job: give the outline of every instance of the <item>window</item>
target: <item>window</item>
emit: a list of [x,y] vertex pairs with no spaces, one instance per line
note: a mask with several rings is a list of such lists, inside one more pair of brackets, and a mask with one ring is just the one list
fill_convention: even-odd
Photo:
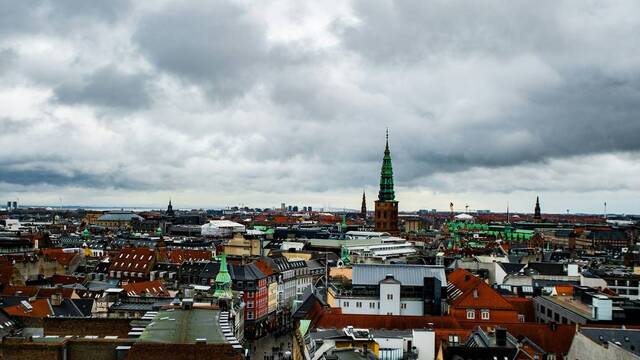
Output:
[[525,315],[521,314],[518,314],[518,321],[521,322],[525,322]]
[[450,344],[454,345],[459,343],[459,336],[455,335],[449,335],[448,339]]
[[406,309],[407,308],[407,304],[406,303],[402,303],[401,305],[401,309]]
[[253,308],[254,306],[254,302],[252,301],[248,301],[247,304],[247,308]]
[[477,289],[473,289],[473,298],[478,298],[478,291]]
[[247,314],[247,319],[249,320],[253,320],[254,316],[253,318],[253,313],[252,311],[248,311]]
[[466,312],[466,318],[469,319],[475,319],[475,310],[473,309],[467,309]]
[[357,308],[361,308],[362,306],[362,302],[356,302],[356,306]]
[[349,302],[348,301],[344,301],[343,303],[343,307],[349,307]]
[[376,307],[375,302],[370,302],[369,307],[371,308],[375,308]]
[[490,311],[487,309],[482,309],[481,312],[481,319],[484,320],[489,320],[490,318]]
[[387,300],[393,300],[393,294],[387,294]]

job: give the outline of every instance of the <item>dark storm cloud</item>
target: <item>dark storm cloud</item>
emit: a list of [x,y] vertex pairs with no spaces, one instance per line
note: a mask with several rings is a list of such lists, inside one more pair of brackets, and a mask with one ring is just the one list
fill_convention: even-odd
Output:
[[[472,2],[456,3],[440,1],[421,2],[403,1],[386,1],[378,2],[356,1],[357,24],[348,26],[337,22],[334,29],[344,42],[346,49],[359,55],[371,68],[371,72],[402,68],[420,68],[425,74],[441,72],[444,65],[466,59],[485,59],[490,62],[506,63],[525,56],[532,57],[554,74],[555,80],[535,86],[519,85],[494,89],[508,97],[515,89],[522,101],[503,107],[499,113],[491,115],[491,119],[481,119],[474,113],[467,114],[464,121],[449,118],[446,114],[410,112],[393,127],[400,134],[401,142],[396,142],[395,149],[406,170],[400,174],[406,180],[439,172],[461,171],[471,166],[499,167],[538,162],[546,159],[607,152],[640,150],[640,140],[636,135],[640,129],[640,63],[634,60],[621,62],[619,56],[640,55],[633,31],[621,31],[615,24],[601,30],[602,35],[580,29],[585,19],[612,16],[604,6],[566,8],[552,3],[530,4],[515,2],[506,7],[497,2]],[[506,69],[493,78],[484,76],[481,61],[476,72],[463,79],[450,78],[446,80],[473,84],[520,76],[531,69]],[[404,99],[386,93],[399,109],[405,107]],[[437,100],[424,96],[425,108],[437,107]],[[407,78],[407,87],[420,85]],[[420,127],[420,123],[425,124],[421,131],[406,131]],[[447,89],[447,83],[432,84]],[[441,126],[457,121],[459,126]],[[606,53],[614,49],[625,54]],[[463,95],[451,93],[453,99]],[[617,36],[606,36],[607,31]]]
[[246,13],[236,5],[225,2],[208,2],[200,1],[196,7],[193,3],[174,2],[165,7],[142,18],[134,35],[134,39],[138,44],[142,53],[162,71],[167,71],[176,75],[188,82],[200,84],[205,87],[213,98],[224,100],[243,93],[251,87],[259,73],[260,67],[267,59],[267,46],[263,28],[248,18]]
[[112,188],[132,190],[143,190],[149,185],[141,179],[131,179],[122,177],[115,174],[99,174],[83,172],[78,170],[71,173],[65,173],[36,166],[28,169],[20,169],[13,166],[6,166],[0,165],[0,183],[22,186],[46,185],[49,186],[74,186],[94,188]]
[[89,104],[103,107],[121,109],[137,109],[147,107],[150,102],[150,98],[148,94],[148,76],[143,74],[125,74],[112,66],[108,66],[97,70],[93,73],[83,77],[79,83],[67,83],[60,86],[55,89],[56,99],[62,103],[71,104]]

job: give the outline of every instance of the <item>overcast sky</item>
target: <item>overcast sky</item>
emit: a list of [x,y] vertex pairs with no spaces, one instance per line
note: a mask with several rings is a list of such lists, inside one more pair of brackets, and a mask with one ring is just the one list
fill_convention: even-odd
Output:
[[362,190],[366,189],[371,210],[377,190],[386,127],[389,127],[397,196],[402,210],[458,208],[505,210],[532,211],[536,195],[540,195],[543,212],[602,212],[605,200],[611,212],[640,213],[640,5],[639,1],[381,1],[172,1],[0,0],[0,201],[19,199],[21,203],[135,206],[164,206],[170,196],[179,208],[241,205],[271,207],[281,203],[340,208],[359,208]]

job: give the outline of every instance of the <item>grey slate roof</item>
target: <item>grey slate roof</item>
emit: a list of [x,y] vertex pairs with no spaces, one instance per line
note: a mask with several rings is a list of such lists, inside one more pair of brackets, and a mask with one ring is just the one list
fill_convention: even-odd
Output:
[[357,285],[376,285],[389,274],[393,275],[395,279],[399,281],[406,286],[424,286],[424,277],[434,277],[440,280],[443,287],[447,285],[447,281],[444,268],[443,266],[404,264],[353,264],[352,284]]
[[138,220],[142,221],[144,218],[132,212],[112,211],[114,212],[109,212],[102,215],[98,219],[98,221],[127,221]]
[[580,330],[581,333],[589,338],[594,342],[602,344],[608,342],[614,343],[628,351],[636,355],[640,355],[640,330],[600,328],[588,328],[582,327]]

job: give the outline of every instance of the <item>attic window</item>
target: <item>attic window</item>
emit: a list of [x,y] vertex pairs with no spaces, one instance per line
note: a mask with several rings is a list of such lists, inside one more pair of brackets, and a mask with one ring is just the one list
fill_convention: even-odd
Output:
[[478,298],[478,291],[477,289],[473,289],[473,296],[474,298]]

